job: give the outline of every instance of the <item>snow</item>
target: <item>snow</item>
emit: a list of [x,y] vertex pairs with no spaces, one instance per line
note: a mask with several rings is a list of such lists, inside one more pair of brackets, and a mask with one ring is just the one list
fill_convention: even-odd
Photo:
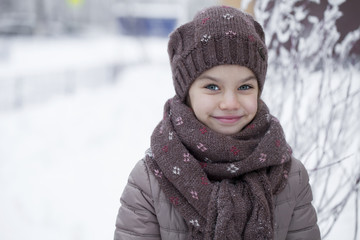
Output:
[[22,108],[0,112],[0,187],[1,191],[0,206],[0,239],[12,240],[23,239],[112,239],[116,215],[119,205],[119,199],[129,173],[137,160],[141,159],[149,145],[150,134],[162,116],[162,110],[165,100],[173,95],[170,69],[167,61],[166,42],[160,39],[152,42],[152,47],[146,49],[151,55],[153,50],[159,53],[148,62],[133,64],[122,71],[117,82],[92,89],[78,89],[76,93],[68,95],[58,95],[40,104],[29,104]]
[[[109,65],[113,63],[130,63],[138,60],[141,55],[141,49],[137,47],[138,43],[130,38],[116,38],[110,35],[106,36],[78,36],[77,38],[65,37],[50,40],[46,38],[38,38],[30,39],[24,38],[11,41],[5,41],[6,47],[11,49],[11,53],[6,59],[6,61],[0,61],[0,75],[2,78],[16,76],[16,77],[23,76],[50,73],[75,69],[82,69],[102,65]],[[126,58],[122,57],[126,54]],[[61,47],[58,46],[61,42]]]

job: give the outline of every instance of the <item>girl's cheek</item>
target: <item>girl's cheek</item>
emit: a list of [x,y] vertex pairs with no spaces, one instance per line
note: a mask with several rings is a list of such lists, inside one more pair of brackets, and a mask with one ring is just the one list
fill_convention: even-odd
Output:
[[246,100],[245,103],[246,107],[249,112],[256,112],[258,108],[258,99],[255,95],[254,97],[252,97]]

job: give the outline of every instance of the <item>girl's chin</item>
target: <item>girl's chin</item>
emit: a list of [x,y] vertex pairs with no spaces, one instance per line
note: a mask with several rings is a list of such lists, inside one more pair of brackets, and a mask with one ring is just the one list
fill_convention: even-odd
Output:
[[242,130],[243,127],[241,126],[216,126],[215,128],[215,126],[212,128],[210,128],[214,131],[221,134],[228,135],[232,135],[237,133]]

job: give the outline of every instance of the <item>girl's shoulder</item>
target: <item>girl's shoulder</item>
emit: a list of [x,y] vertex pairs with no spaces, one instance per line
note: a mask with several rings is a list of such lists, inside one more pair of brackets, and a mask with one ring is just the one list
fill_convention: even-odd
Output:
[[309,189],[311,194],[311,189],[309,183],[309,177],[308,172],[303,163],[299,160],[295,158],[292,158],[291,167],[288,177],[288,182],[283,191],[279,193],[276,197],[276,201],[283,202],[296,201],[298,197],[304,190]]
[[128,179],[128,185],[130,184],[134,186],[147,195],[154,199],[158,198],[161,192],[159,183],[158,182],[154,175],[150,171],[145,158],[144,158],[140,160],[139,160],[134,167],[131,172]]
[[137,189],[143,192],[147,195],[151,196],[150,178],[146,164],[145,159],[141,159],[136,163],[131,172],[128,178],[128,182],[127,185],[131,185],[132,187]]
[[292,158],[291,167],[289,175],[289,181],[291,180],[295,180],[295,181],[300,183],[307,184],[309,181],[309,177],[308,172],[303,163],[299,160],[293,157]]

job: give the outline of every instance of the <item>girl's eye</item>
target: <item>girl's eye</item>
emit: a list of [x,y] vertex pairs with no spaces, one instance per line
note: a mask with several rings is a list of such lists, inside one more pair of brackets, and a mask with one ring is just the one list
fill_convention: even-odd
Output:
[[249,85],[243,85],[239,87],[239,90],[247,90],[253,88]]
[[213,84],[210,84],[205,87],[208,89],[214,91],[219,90],[219,87],[218,86]]

